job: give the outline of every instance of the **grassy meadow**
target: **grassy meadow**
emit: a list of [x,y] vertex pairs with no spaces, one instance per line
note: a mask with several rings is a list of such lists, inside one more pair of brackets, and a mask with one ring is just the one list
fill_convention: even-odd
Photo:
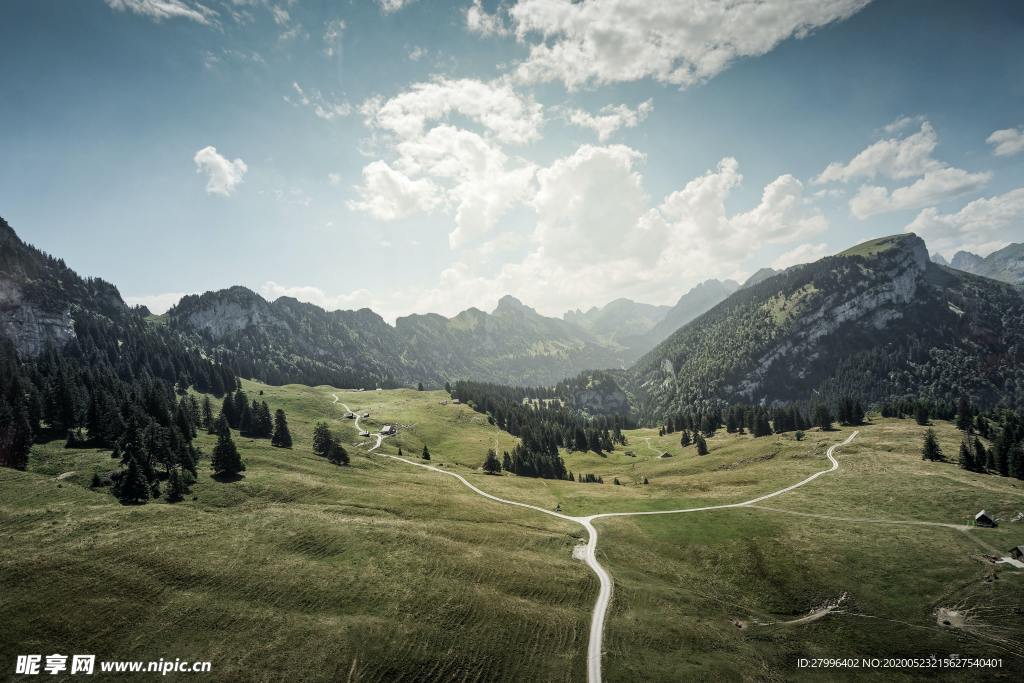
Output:
[[[205,458],[192,496],[182,503],[123,507],[106,491],[87,488],[93,473],[116,468],[108,452],[64,448],[62,439],[34,447],[28,472],[0,471],[0,622],[5,629],[0,660],[12,663],[16,654],[95,653],[99,659],[211,659],[216,680],[406,681],[421,680],[583,681],[587,632],[598,580],[571,553],[584,532],[575,524],[482,499],[454,480],[369,453],[340,403],[370,414],[363,427],[397,424],[401,431],[380,450],[416,459],[426,443],[434,464],[462,474],[486,491],[578,515],[612,511],[653,510],[743,501],[789,485],[829,466],[824,450],[851,430],[753,438],[719,432],[705,457],[652,429],[627,431],[628,444],[607,455],[565,454],[569,470],[602,475],[604,485],[484,475],[478,469],[488,448],[508,449],[515,441],[466,406],[442,405],[444,392],[354,392],[322,387],[273,387],[245,382],[246,393],[286,410],[295,444],[290,450],[235,436],[248,470],[237,483],[215,482]],[[1007,521],[1024,507],[1022,482],[960,471],[955,464],[922,462],[919,451],[922,428],[910,421],[874,419],[853,443],[837,451],[842,468],[758,508],[598,520],[600,560],[615,578],[615,591],[606,628],[605,678],[610,681],[765,680],[821,679],[822,672],[796,669],[797,657],[949,655],[1003,657],[1002,670],[944,673],[949,680],[1018,679],[1024,670],[1024,572],[984,558],[1024,542],[1024,523]],[[352,454],[351,467],[337,467],[310,453],[311,428],[326,419]],[[1005,520],[997,530],[896,524],[910,520],[962,524],[983,507]],[[929,670],[876,672],[846,670],[829,679],[915,680],[936,677]],[[950,424],[935,425],[946,456],[954,459],[960,436]],[[787,624],[832,601],[839,608],[817,620]],[[955,626],[940,623],[941,608],[959,611]],[[208,455],[214,440],[203,432],[196,443]]]

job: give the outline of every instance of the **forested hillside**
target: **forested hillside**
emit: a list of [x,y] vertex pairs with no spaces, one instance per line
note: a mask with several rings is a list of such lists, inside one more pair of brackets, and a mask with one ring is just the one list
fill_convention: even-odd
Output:
[[923,240],[910,234],[870,241],[836,256],[789,269],[743,289],[671,336],[646,356],[631,371],[642,418],[661,419],[688,406],[706,406],[737,401],[830,400],[843,395],[854,395],[872,403],[904,396],[953,404],[963,395],[982,407],[1020,407],[1024,398],[1024,300],[1018,288],[930,263]]

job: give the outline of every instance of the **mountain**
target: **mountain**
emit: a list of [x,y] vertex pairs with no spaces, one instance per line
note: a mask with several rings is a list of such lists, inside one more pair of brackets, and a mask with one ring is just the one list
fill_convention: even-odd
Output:
[[739,288],[739,284],[732,280],[720,281],[716,279],[709,279],[697,285],[681,296],[677,302],[664,316],[644,337],[648,343],[645,352],[665,339],[674,332],[725,299]]
[[165,315],[169,328],[200,337],[212,356],[240,374],[272,383],[332,384],[338,386],[389,387],[423,383],[438,386],[449,380],[471,377],[478,380],[519,384],[552,384],[588,368],[621,367],[627,362],[619,346],[601,341],[565,321],[545,317],[510,296],[504,297],[490,315],[473,307],[450,319],[434,314],[400,317],[393,328],[370,309],[330,312],[285,296],[270,303],[244,286],[219,291],[185,297]]
[[740,288],[743,289],[751,287],[781,272],[769,267],[763,267],[757,271],[741,284]]
[[445,378],[471,378],[475,380],[523,385],[549,385],[590,368],[623,367],[626,363],[622,348],[609,340],[602,340],[569,322],[541,315],[512,296],[504,296],[490,315],[473,307],[449,319],[435,314],[405,316],[396,320],[396,332],[410,358],[414,358],[425,367],[433,368]]
[[930,257],[932,262],[942,266],[950,266],[949,262],[943,257],[941,253],[937,252],[933,252]]
[[950,267],[963,271],[1013,284],[1024,284],[1024,243],[1014,243],[992,253],[984,258],[970,252],[962,251],[957,252],[950,263]]
[[424,381],[437,383],[441,375],[428,372],[403,355],[403,349],[394,329],[370,309],[328,312],[316,306],[283,296],[271,303],[247,288],[236,286],[228,289],[185,297],[166,313],[166,323],[172,329],[198,336],[211,355],[243,376],[257,379],[273,384],[300,383],[312,385],[331,384],[336,386],[391,387]]
[[728,401],[766,402],[857,395],[870,402],[906,395],[954,403],[963,394],[983,405],[1024,406],[1024,300],[1021,290],[1000,282],[931,264],[924,242],[912,233],[874,240],[811,264],[799,265],[743,288],[669,337],[637,363],[629,373],[642,417],[663,417],[685,406]]
[[566,312],[562,317],[565,321],[598,337],[621,344],[624,340],[646,334],[661,321],[672,308],[666,305],[655,305],[636,302],[625,298],[619,298],[601,307],[593,307],[584,313],[579,310]]

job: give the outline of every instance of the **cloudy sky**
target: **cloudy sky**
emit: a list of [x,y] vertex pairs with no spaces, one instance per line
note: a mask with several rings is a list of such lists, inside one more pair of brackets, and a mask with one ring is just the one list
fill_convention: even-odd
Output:
[[766,265],[781,267],[819,257],[872,237],[913,229],[947,257],[962,247],[985,254],[1024,235],[1024,5],[1018,2],[799,0],[6,0],[1,4],[0,213],[27,241],[62,257],[79,272],[111,280],[128,300],[163,310],[183,294],[242,284],[273,298],[287,294],[331,308],[372,307],[388,319],[411,312],[454,313],[472,305],[489,310],[509,292],[548,315],[621,297],[670,304],[692,285],[711,277],[741,278]]

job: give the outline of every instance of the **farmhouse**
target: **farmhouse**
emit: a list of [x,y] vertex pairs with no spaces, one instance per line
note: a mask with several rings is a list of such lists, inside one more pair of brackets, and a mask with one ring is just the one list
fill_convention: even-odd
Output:
[[364,412],[362,416],[364,418],[369,418],[370,414],[369,412]]
[[394,435],[397,430],[393,425],[383,425],[380,430],[380,434],[385,435]]
[[993,528],[997,526],[996,521],[983,510],[975,515],[975,525],[981,527]]
[[1010,556],[1011,558],[1024,563],[1024,545],[1018,545],[1010,550]]
[[360,438],[361,437],[369,437],[370,433],[369,432],[365,430],[361,430],[359,433]]

